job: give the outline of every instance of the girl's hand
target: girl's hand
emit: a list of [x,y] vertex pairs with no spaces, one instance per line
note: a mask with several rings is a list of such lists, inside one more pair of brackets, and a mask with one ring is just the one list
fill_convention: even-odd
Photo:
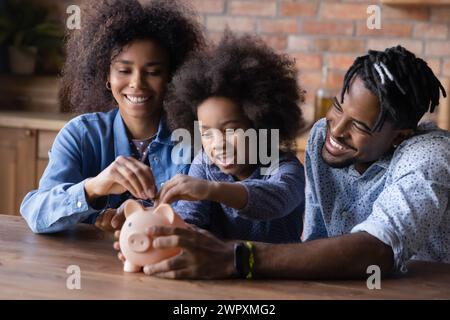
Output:
[[118,156],[117,159],[95,177],[88,180],[85,184],[85,190],[89,202],[96,198],[111,194],[120,194],[129,191],[135,198],[148,199],[153,199],[156,193],[156,189],[153,175],[150,167],[131,157]]
[[158,196],[157,204],[165,203],[169,204],[175,201],[180,200],[198,201],[210,199],[209,198],[216,183],[209,181],[192,177],[185,175],[178,174],[170,180],[164,184],[159,193]]

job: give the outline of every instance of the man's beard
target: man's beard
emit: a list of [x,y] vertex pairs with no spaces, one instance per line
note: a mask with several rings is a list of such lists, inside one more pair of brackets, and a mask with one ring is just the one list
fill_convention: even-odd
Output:
[[329,154],[327,150],[325,150],[325,145],[323,145],[322,149],[321,156],[324,162],[328,165],[333,168],[340,169],[345,168],[355,163],[356,162],[354,158],[342,159],[344,160],[338,161],[333,161],[324,157],[324,153],[325,153],[332,157],[333,156]]

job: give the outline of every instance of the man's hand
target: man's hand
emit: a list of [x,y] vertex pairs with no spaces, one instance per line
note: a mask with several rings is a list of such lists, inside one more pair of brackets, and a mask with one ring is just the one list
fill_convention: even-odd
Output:
[[[174,248],[178,247],[181,248],[181,253],[175,256],[151,265],[144,266],[144,270],[145,274],[163,278],[182,279],[211,279],[226,278],[231,276],[234,270],[234,247],[233,243],[227,242],[223,242],[205,230],[190,225],[189,229],[166,227],[161,226],[149,228],[146,233],[153,239],[153,248],[157,249]],[[120,245],[118,240],[113,244],[114,250],[118,250],[118,259],[124,262],[125,258],[120,251]],[[120,231],[116,231],[115,236],[116,240],[120,239]]]
[[177,248],[176,247],[182,248],[180,254],[157,263],[150,265],[144,266],[144,270],[145,274],[163,278],[182,279],[211,279],[226,278],[231,276],[234,270],[234,245],[230,242],[224,242],[214,236],[205,230],[200,229],[192,226],[188,229],[159,226],[147,229],[147,233],[153,240],[153,247],[156,249]]

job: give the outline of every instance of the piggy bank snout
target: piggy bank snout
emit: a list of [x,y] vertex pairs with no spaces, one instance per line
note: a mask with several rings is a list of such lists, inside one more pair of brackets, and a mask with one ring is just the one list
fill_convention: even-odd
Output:
[[143,233],[133,233],[128,236],[128,244],[131,250],[135,252],[143,252],[147,251],[150,247],[151,245],[151,241],[149,237]]

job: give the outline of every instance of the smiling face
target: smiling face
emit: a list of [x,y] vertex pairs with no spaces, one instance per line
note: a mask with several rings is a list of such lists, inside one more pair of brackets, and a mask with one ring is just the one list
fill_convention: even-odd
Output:
[[146,39],[147,40],[135,40],[124,47],[111,63],[109,76],[108,79],[111,85],[111,90],[114,97],[119,106],[122,117],[126,121],[132,118],[153,117],[151,116],[159,117],[162,109],[162,104],[169,76],[169,64],[167,51],[154,41]]
[[[197,109],[197,116],[201,125],[200,129],[203,147],[210,160],[224,173],[235,176],[237,179],[242,180],[248,177],[254,169],[254,165],[250,164],[248,160],[249,156],[249,147],[245,140],[244,135],[236,131],[238,129],[245,131],[251,128],[251,123],[245,116],[240,107],[228,98],[218,97],[211,97],[202,102]],[[244,154],[245,164],[238,163],[238,154]]]
[[354,164],[357,170],[362,173],[374,162],[378,160],[411,133],[411,130],[396,130],[390,120],[385,121],[380,131],[373,132],[371,131],[377,120],[380,110],[379,100],[372,92],[365,87],[363,81],[358,77],[354,77],[350,85],[349,92],[344,94],[344,102],[341,104],[335,97],[334,102],[326,116],[327,124],[327,131],[326,140],[322,150],[322,157],[326,163],[332,167],[341,168]]

